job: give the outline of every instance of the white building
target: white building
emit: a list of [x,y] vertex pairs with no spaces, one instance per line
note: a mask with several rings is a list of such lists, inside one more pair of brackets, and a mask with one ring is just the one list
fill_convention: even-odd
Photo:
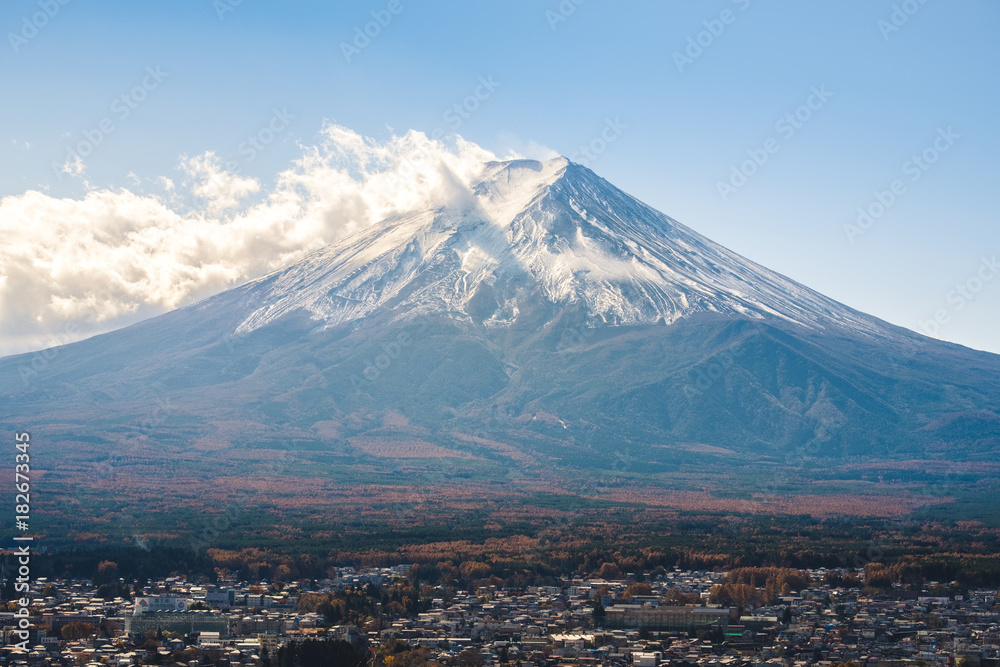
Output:
[[139,616],[147,613],[171,611],[187,611],[189,607],[191,600],[187,598],[181,598],[174,596],[162,596],[158,597],[137,597],[132,615]]
[[633,667],[658,667],[662,656],[661,652],[632,652],[633,662]]

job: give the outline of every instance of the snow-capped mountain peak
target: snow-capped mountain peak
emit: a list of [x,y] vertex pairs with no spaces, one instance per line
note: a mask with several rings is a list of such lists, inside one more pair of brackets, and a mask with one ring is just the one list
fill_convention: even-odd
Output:
[[506,226],[537,196],[564,174],[566,167],[571,163],[566,159],[561,157],[542,162],[531,160],[518,160],[486,163],[482,180],[474,187],[473,191],[480,208],[496,224]]
[[520,160],[485,163],[481,178],[463,204],[394,217],[314,253],[297,264],[246,285],[245,294],[251,311],[236,331],[249,332],[294,311],[305,309],[321,328],[364,318],[378,309],[390,308],[402,318],[418,313],[442,313],[492,326],[510,326],[526,308],[540,303],[583,306],[591,326],[667,324],[697,312],[713,312],[754,319],[777,318],[815,330],[838,324],[869,336],[892,336],[880,321],[853,310],[731,252],[624,193],[580,165],[558,158],[546,161]]

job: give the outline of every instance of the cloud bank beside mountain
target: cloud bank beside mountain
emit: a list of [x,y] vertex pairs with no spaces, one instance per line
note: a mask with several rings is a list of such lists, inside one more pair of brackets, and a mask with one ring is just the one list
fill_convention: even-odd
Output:
[[128,189],[89,189],[82,198],[56,198],[35,190],[0,199],[0,325],[0,355],[20,353],[65,343],[119,327],[186,304],[294,262],[310,252],[399,212],[448,204],[466,195],[484,163],[498,156],[458,136],[442,143],[415,131],[379,142],[337,125],[327,125],[316,145],[302,148],[302,154],[266,191],[258,180],[225,171],[220,159],[211,152],[181,159],[181,186],[163,176],[160,194],[137,193]]

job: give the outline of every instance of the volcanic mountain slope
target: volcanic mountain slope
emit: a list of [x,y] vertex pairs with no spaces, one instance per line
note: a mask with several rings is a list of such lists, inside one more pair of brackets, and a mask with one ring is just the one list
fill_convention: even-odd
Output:
[[481,181],[446,207],[400,215],[314,253],[297,264],[198,303],[118,331],[53,350],[44,368],[31,368],[31,354],[0,359],[2,422],[9,429],[33,427],[69,457],[92,458],[135,445],[188,461],[239,459],[248,450],[293,441],[317,463],[395,459],[436,457],[443,451],[514,467],[554,464],[574,468],[668,465],[676,446],[721,448],[741,457],[789,461],[828,457],[913,457],[985,459],[1000,452],[1000,357],[925,338],[855,311],[729,251],[638,201],[581,166],[559,159],[542,162],[522,160],[486,164]]
[[387,221],[339,244],[329,246],[300,263],[247,286],[246,306],[255,308],[237,329],[248,333],[301,308],[325,327],[359,320],[389,308],[399,316],[446,314],[463,321],[497,329],[514,325],[521,312],[544,304],[554,311],[577,305],[584,310],[588,327],[668,324],[697,313],[719,313],[732,318],[775,319],[819,331],[838,324],[863,337],[901,339],[881,322],[850,309],[728,251],[621,192],[585,168],[560,158],[543,163],[525,160],[487,164],[485,178],[473,189],[473,195],[450,210],[421,211]]

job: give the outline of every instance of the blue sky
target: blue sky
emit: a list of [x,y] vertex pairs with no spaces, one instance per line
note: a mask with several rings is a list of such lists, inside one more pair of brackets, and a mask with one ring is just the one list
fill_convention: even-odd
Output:
[[[614,184],[730,248],[845,303],[916,331],[1000,353],[1000,278],[993,259],[1000,251],[1000,132],[997,128],[1000,5],[992,1],[846,0],[822,3],[713,0],[604,3],[597,0],[483,2],[389,0],[351,3],[173,0],[170,2],[7,1],[0,7],[0,72],[7,102],[1,108],[0,197],[22,197],[28,190],[80,201],[94,191],[122,192],[193,205],[159,184],[193,178],[181,161],[210,151],[266,191],[330,122],[383,141],[411,130],[453,132],[500,155],[512,149],[532,155],[549,149],[585,163]],[[36,347],[67,327],[52,318],[32,328],[0,329],[0,352]],[[96,327],[126,323],[161,310],[162,302],[107,318]],[[8,294],[1,309],[6,318],[24,318],[33,306]],[[68,148],[91,144],[73,174],[52,167],[72,161]],[[46,202],[34,203],[50,212],[31,220],[39,239],[47,232],[45,215],[54,215]],[[0,250],[0,271],[20,256]],[[354,41],[366,25],[374,37]],[[858,225],[859,207],[871,216]]]

